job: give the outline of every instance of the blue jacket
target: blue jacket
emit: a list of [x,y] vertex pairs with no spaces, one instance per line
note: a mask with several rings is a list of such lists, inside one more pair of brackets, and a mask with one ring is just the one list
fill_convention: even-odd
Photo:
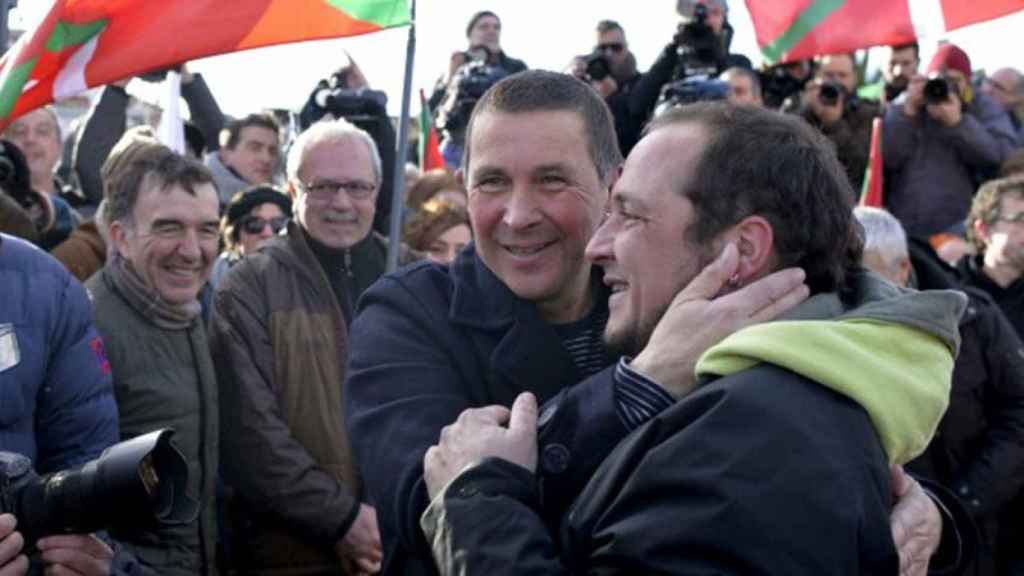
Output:
[[94,459],[107,447],[119,441],[117,411],[111,382],[110,367],[103,350],[103,343],[94,326],[92,307],[83,288],[58,261],[32,245],[7,235],[0,235],[0,450],[16,452],[31,458],[37,471],[43,473],[64,469]]
[[[364,293],[349,334],[349,366],[343,391],[345,421],[370,502],[375,506],[385,552],[384,574],[436,575],[436,568],[418,521],[428,502],[422,475],[422,462],[426,449],[437,442],[443,427],[454,422],[464,409],[495,404],[510,406],[519,392],[532,391],[542,403],[539,434],[544,516],[555,523],[607,454],[629,432],[617,415],[613,381],[614,358],[608,357],[609,367],[587,378],[582,377],[553,327],[541,319],[534,305],[515,296],[468,247],[449,268],[424,261],[382,278]],[[608,293],[602,287],[598,305],[606,305]]]

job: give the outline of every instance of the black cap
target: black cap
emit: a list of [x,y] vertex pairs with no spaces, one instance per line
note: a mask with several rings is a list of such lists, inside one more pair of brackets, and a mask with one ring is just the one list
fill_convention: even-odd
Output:
[[255,208],[263,204],[269,203],[276,204],[286,216],[290,218],[292,214],[292,204],[290,199],[283,191],[268,185],[255,185],[247,188],[235,194],[229,203],[225,215],[228,224],[234,224],[247,215]]

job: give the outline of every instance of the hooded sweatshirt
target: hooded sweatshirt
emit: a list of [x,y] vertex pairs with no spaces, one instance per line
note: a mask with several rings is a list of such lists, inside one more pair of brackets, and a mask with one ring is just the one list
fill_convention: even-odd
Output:
[[250,184],[242,178],[232,169],[223,163],[217,150],[207,154],[205,158],[205,164],[209,169],[213,175],[219,198],[219,202],[222,207],[227,205],[230,201],[234,194],[250,186]]
[[855,401],[868,413],[891,463],[903,464],[924,452],[949,402],[953,363],[959,347],[958,322],[966,306],[966,295],[950,290],[916,292],[889,284],[873,273],[863,271],[853,278],[853,294],[844,300],[835,293],[824,293],[813,296],[778,321],[756,325],[737,332],[705,352],[696,365],[697,376],[732,375],[764,361],[795,372]]

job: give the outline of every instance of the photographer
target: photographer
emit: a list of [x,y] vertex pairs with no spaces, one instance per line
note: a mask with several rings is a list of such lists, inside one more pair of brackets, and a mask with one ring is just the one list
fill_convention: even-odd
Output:
[[858,91],[858,95],[863,99],[879,101],[883,107],[892,103],[905,91],[913,77],[917,75],[920,62],[919,53],[919,45],[915,42],[891,46],[884,66],[881,68],[882,78],[879,82],[863,86]]
[[[4,286],[4,298],[0,299],[0,451],[15,452],[31,459],[39,473],[48,473],[72,467],[93,459],[118,440],[118,417],[111,383],[110,366],[105,357],[103,344],[93,324],[91,306],[83,288],[56,260],[21,240],[0,234],[0,285]],[[40,559],[48,567],[61,567],[73,574],[110,574],[114,554],[111,547],[90,535],[47,537],[34,543],[41,552]],[[16,574],[18,566],[5,565],[17,540],[9,535],[11,525],[2,520],[0,530],[0,573],[9,568]],[[128,564],[121,564],[120,570],[130,571]],[[130,559],[119,554],[119,561]]]
[[945,232],[962,235],[964,224],[978,181],[996,171],[1013,149],[1014,139],[1013,129],[1006,115],[990,97],[973,90],[970,84],[971,66],[968,55],[954,44],[944,44],[939,48],[927,68],[928,78],[917,76],[912,79],[907,89],[886,112],[883,133],[883,157],[887,173],[885,203],[890,212],[898,218],[911,236],[926,237]]
[[803,90],[798,108],[800,115],[812,125],[819,129],[834,145],[839,159],[855,192],[860,193],[868,163],[873,118],[879,115],[878,103],[862,100],[857,97],[857,73],[853,54],[824,55],[819,60],[816,76]]
[[667,45],[653,65],[636,84],[630,103],[631,114],[646,121],[653,113],[666,84],[700,78],[708,79],[717,77],[723,71],[734,66],[752,68],[752,64],[746,56],[728,53],[734,31],[727,19],[728,7],[726,0],[678,0],[677,11],[683,19],[672,42]]

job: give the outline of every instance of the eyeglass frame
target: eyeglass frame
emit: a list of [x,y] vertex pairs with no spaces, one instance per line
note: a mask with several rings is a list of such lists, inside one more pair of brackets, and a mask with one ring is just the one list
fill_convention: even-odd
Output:
[[[301,181],[297,181],[298,186],[312,199],[320,203],[325,203],[337,196],[339,190],[344,190],[346,195],[352,200],[357,201],[370,199],[378,189],[378,184],[364,181],[353,180],[343,182],[327,181],[312,183],[306,183]],[[333,189],[330,194],[326,194],[326,190],[321,187],[330,185]],[[314,188],[321,188],[320,191],[314,190]]]
[[[264,230],[266,226],[270,226],[273,233],[277,234],[287,225],[288,217],[283,215],[271,218],[270,219],[252,215],[247,215],[239,220],[237,226],[239,231],[252,235],[260,234]],[[257,231],[253,231],[248,228],[248,223],[257,221],[262,223]],[[279,224],[276,227],[275,222]]]
[[604,53],[610,51],[614,53],[619,53],[625,50],[625,43],[619,42],[608,42],[606,43],[600,43],[595,46],[595,51]]

